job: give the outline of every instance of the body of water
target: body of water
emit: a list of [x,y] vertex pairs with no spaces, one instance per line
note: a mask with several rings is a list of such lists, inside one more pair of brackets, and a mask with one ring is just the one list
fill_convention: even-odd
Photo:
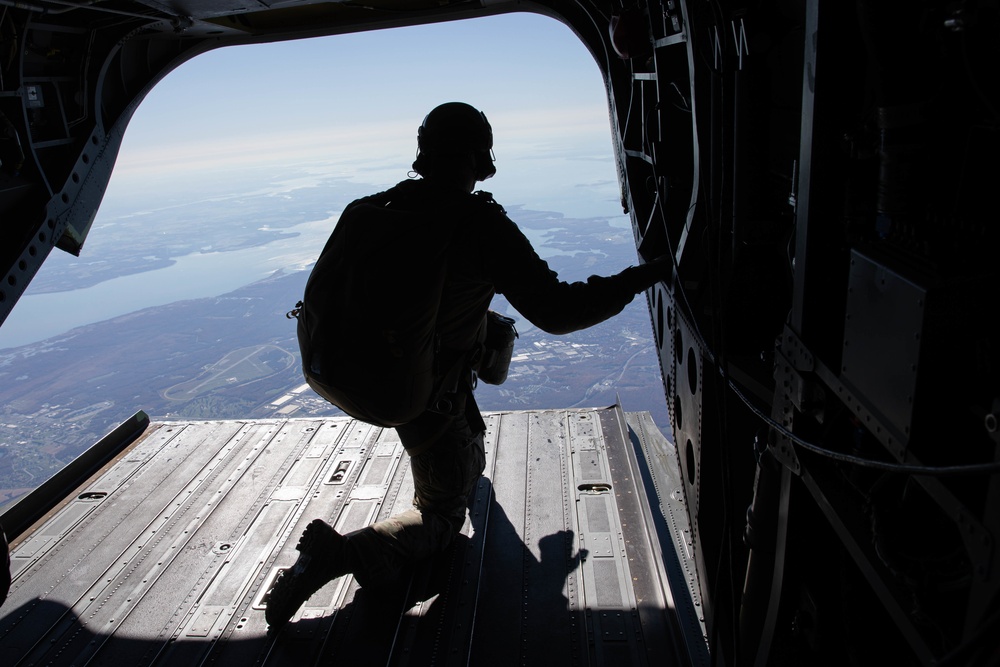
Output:
[[[333,220],[324,220],[300,224],[288,230],[298,235],[294,237],[284,237],[260,246],[222,253],[195,253],[176,258],[174,264],[160,269],[114,278],[89,287],[63,292],[32,294],[30,290],[21,298],[0,329],[0,349],[22,346],[61,334],[75,327],[112,318],[145,308],[163,305],[177,301],[221,295],[266,277],[277,270],[293,271],[305,269],[316,259],[333,225]],[[48,262],[53,263],[58,258],[50,257]]]
[[[52,293],[33,294],[30,286],[0,329],[0,350],[31,344],[64,333],[76,327],[112,318],[145,308],[163,305],[181,300],[219,296],[266,277],[277,270],[291,271],[304,270],[317,258],[339,214],[331,218],[303,223],[281,231],[296,235],[276,239],[260,246],[227,252],[203,252],[173,258],[174,264],[163,268],[114,278],[89,287]],[[526,227],[521,228],[543,258],[591,251],[584,247],[568,250],[557,247],[545,247],[552,230]],[[40,271],[59,271],[61,266],[74,262],[85,262],[106,259],[86,254],[78,259],[55,249]],[[604,203],[585,206],[578,200],[575,207],[592,215],[606,214],[611,207]],[[608,215],[607,221],[612,228],[630,228],[628,216]],[[211,245],[213,236],[226,233],[223,228],[206,229],[206,245]],[[119,243],[146,243],[148,239],[121,238]],[[280,185],[271,184],[263,192],[267,194]],[[632,257],[613,271],[636,261]],[[512,218],[517,222],[518,210],[511,210]],[[291,188],[299,187],[301,183],[292,183]],[[104,231],[95,227],[95,234]]]

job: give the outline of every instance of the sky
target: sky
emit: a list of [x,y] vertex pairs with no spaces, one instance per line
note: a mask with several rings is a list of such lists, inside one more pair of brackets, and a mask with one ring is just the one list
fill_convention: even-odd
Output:
[[[558,212],[571,217],[605,216],[627,227],[621,207],[604,82],[593,56],[565,24],[537,14],[519,13],[483,18],[271,44],[223,48],[195,57],[166,76],[138,107],[128,127],[108,189],[80,259],[54,250],[39,273],[56,277],[69,263],[93,261],[103,227],[114,223],[115,217],[179,202],[232,193],[249,169],[275,178],[300,173],[303,165],[381,190],[405,178],[415,155],[417,127],[430,109],[446,101],[465,101],[485,111],[494,130],[497,176],[479,185],[507,207]],[[0,331],[0,348],[26,344],[82,324],[79,313],[61,329],[57,319],[80,307],[53,307],[53,295],[32,295],[31,285]],[[162,302],[220,294],[202,284],[200,291],[164,293]],[[131,310],[137,297],[104,299]],[[122,313],[95,308],[94,321]],[[93,289],[94,298],[103,299],[101,289]]]
[[[358,195],[376,192],[405,179],[415,156],[417,127],[428,112],[442,102],[465,101],[484,111],[493,128],[497,175],[478,186],[493,193],[517,222],[517,211],[548,212],[576,219],[599,218],[628,231],[629,219],[622,211],[605,86],[596,60],[567,26],[542,15],[522,13],[263,45],[223,48],[198,56],[167,75],[138,106],[127,129],[108,188],[80,257],[53,250],[33,283],[66,290],[35,294],[30,285],[0,330],[0,352],[58,336],[74,327],[181,300],[217,296],[296,263],[294,270],[303,270],[322,245],[344,201],[287,230],[295,233],[258,247],[222,252],[198,247],[234,238],[223,222],[175,254],[163,252],[166,225],[187,240],[212,218],[190,217],[207,200],[230,202],[263,183],[268,196],[284,187],[307,189],[310,174],[324,183],[354,182]],[[116,263],[108,247],[135,255],[135,249],[176,262],[173,266],[120,277],[82,288],[69,277],[68,267],[79,262],[77,275],[96,265]],[[157,212],[157,225],[134,224],[151,211]],[[41,346],[20,353],[42,357]]]
[[[255,164],[277,165],[314,160],[337,163],[357,177],[391,184],[403,178],[414,156],[416,128],[429,110],[446,101],[465,101],[484,110],[494,129],[498,174],[485,188],[530,206],[537,202],[564,202],[571,208],[580,197],[572,189],[593,181],[609,185],[615,178],[607,101],[599,69],[591,54],[566,26],[546,16],[523,13],[274,44],[219,49],[195,58],[168,75],[140,105],[128,129],[105,204],[127,193],[145,192],[151,182],[195,180],[198,174]],[[553,170],[548,160],[571,157],[578,161],[573,173]],[[621,214],[621,207],[614,201],[601,214]]]

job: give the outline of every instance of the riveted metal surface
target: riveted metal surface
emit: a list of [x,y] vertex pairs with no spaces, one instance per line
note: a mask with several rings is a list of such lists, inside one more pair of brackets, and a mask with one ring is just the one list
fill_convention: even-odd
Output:
[[871,405],[880,407],[880,417],[905,438],[910,436],[920,359],[927,290],[874,260],[852,250],[844,330],[842,363],[840,373],[843,382],[852,387]]
[[[634,503],[643,501],[621,456],[623,427],[615,409],[500,413],[487,415],[487,471],[470,499],[470,515],[456,544],[436,559],[418,565],[403,585],[377,594],[363,589],[349,576],[332,581],[311,597],[281,632],[269,636],[263,614],[265,594],[279,570],[295,562],[298,537],[312,518],[324,518],[345,533],[410,507],[413,490],[407,458],[394,431],[377,428],[348,419],[155,423],[135,448],[23,540],[14,551],[15,579],[11,597],[0,616],[0,647],[17,661],[75,664],[82,661],[129,664],[322,664],[348,659],[356,664],[420,665],[511,664],[646,664],[649,647],[663,645],[667,592],[650,588],[648,544],[636,528]],[[328,481],[346,459],[341,484]]]
[[[647,544],[649,548],[637,549],[631,560],[640,612],[666,623],[667,629],[652,637],[661,639],[662,645],[648,650],[662,654],[672,650],[684,655],[677,662],[705,667],[710,664],[706,623],[691,542],[691,532],[685,506],[687,501],[674,447],[655,426],[649,413],[631,413],[626,416],[630,447],[623,447],[620,458],[628,463],[620,466],[632,470],[636,484],[646,488],[646,494],[637,494],[636,502],[631,504],[632,518],[623,526],[628,544]],[[658,604],[644,605],[644,599],[655,599],[657,594],[665,594],[668,598],[663,606],[673,611],[665,618],[658,613]]]

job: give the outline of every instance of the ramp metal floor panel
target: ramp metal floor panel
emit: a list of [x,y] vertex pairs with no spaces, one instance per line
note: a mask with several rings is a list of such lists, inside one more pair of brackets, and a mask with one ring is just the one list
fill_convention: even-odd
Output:
[[468,520],[458,541],[438,559],[417,565],[397,590],[375,594],[360,588],[349,575],[318,590],[283,630],[269,636],[263,613],[267,592],[277,573],[294,562],[297,538],[311,519],[321,517],[346,532],[408,508],[413,492],[406,456],[395,432],[346,418],[153,423],[126,454],[91,480],[17,543],[12,550],[13,587],[0,613],[0,651],[5,665],[136,665],[668,665],[677,663],[677,621],[664,570],[679,556],[661,553],[662,541],[640,479],[651,474],[637,459],[634,444],[659,435],[645,415],[627,415],[615,408],[488,413],[487,470],[470,500]]

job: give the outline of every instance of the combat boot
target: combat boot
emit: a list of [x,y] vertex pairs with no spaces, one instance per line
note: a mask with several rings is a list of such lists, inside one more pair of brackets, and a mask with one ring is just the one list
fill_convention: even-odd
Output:
[[327,583],[350,572],[346,538],[324,521],[315,518],[305,529],[296,547],[300,554],[293,567],[280,572],[268,594],[265,615],[270,630],[276,630],[288,622],[302,604]]

